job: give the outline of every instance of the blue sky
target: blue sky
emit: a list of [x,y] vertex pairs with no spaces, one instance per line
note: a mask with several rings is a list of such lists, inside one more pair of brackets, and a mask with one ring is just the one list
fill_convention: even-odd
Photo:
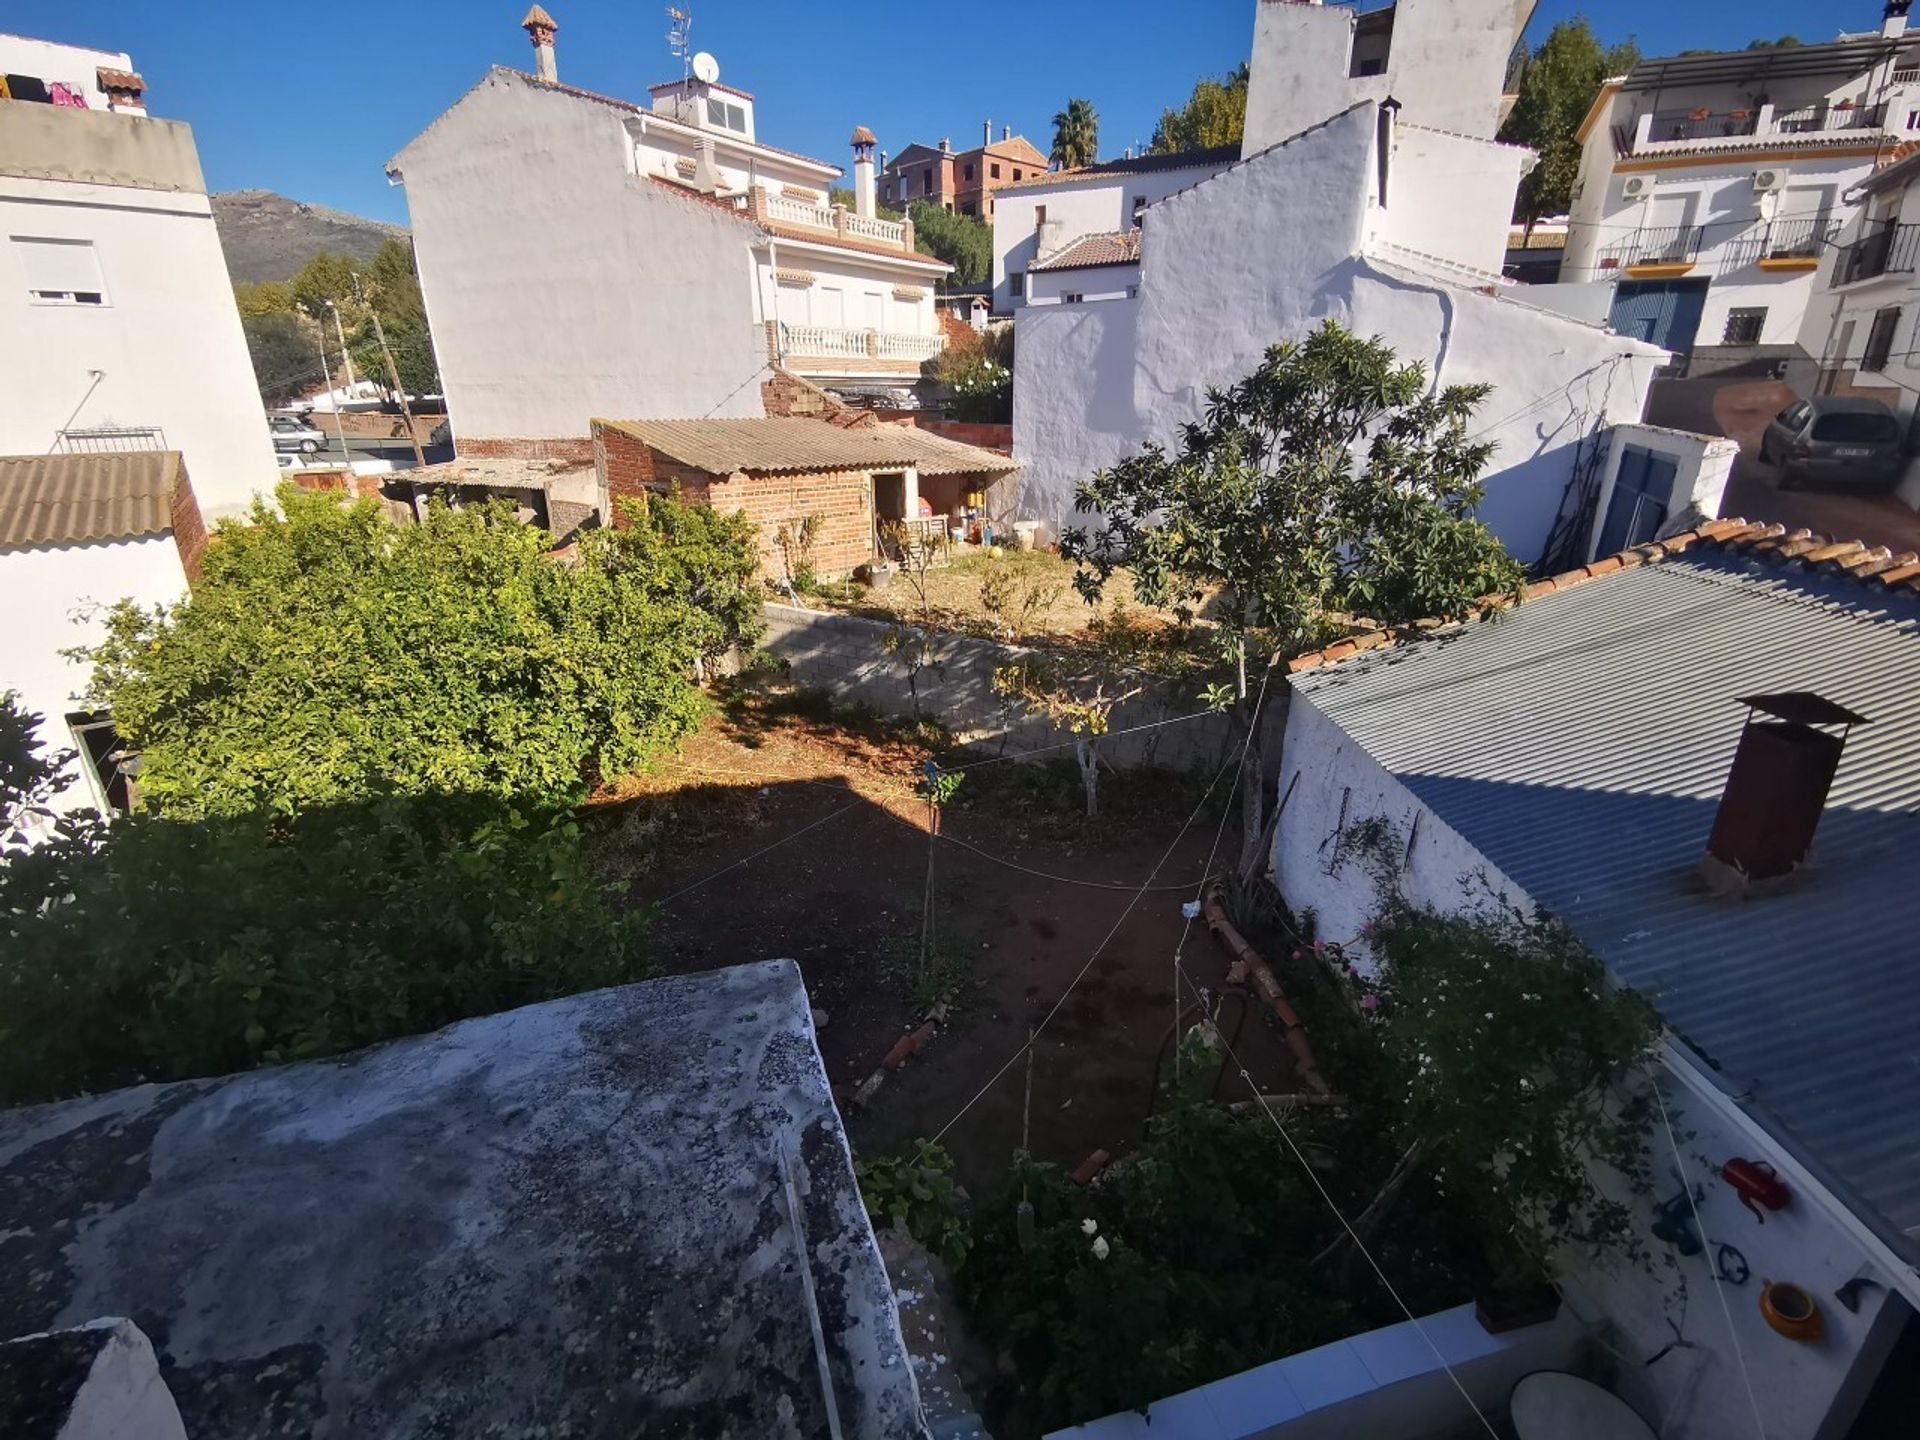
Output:
[[[916,139],[976,143],[983,119],[1010,125],[1047,148],[1051,116],[1069,96],[1088,96],[1100,114],[1102,150],[1112,154],[1148,138],[1162,106],[1183,100],[1198,76],[1226,71],[1248,56],[1255,0],[973,0],[968,4],[826,4],[808,0],[693,0],[694,42],[720,58],[723,79],[757,95],[761,139],[844,165],[852,126],[871,126],[889,151]],[[130,52],[147,81],[154,113],[191,122],[210,185],[217,190],[258,187],[384,219],[405,222],[404,196],[387,185],[381,165],[495,62],[530,68],[530,49],[517,24],[527,0],[402,0],[355,6],[295,5],[276,0],[0,0],[0,31]],[[1649,55],[1696,47],[1735,48],[1758,36],[1793,32],[1810,41],[1878,25],[1878,0],[1590,0],[1541,0],[1529,38],[1571,14],[1589,13],[1604,41],[1635,35]],[[557,21],[561,79],[629,99],[679,70],[666,49],[664,0],[546,0]]]

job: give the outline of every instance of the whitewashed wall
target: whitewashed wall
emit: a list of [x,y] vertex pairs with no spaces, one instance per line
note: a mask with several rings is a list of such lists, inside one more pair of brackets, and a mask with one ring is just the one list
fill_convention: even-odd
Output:
[[[65,717],[90,678],[91,668],[62,656],[62,650],[98,643],[104,636],[104,612],[116,601],[129,597],[144,606],[173,603],[186,595],[187,585],[178,550],[170,534],[135,541],[0,553],[0,675],[0,690],[17,691],[22,708],[45,716],[40,736],[51,750],[77,748]],[[97,797],[83,771],[81,780],[60,797],[59,808],[95,805]]]
[[[996,191],[993,227],[992,312],[1003,315],[1021,306],[1021,301],[1012,297],[1007,277],[1010,271],[1025,272],[1035,260],[1082,236],[1131,229],[1135,198],[1144,198],[1149,205],[1191,186],[1224,167],[1213,163],[1141,174],[1077,179],[1065,175],[1041,185],[1024,184]],[[1037,208],[1045,206],[1047,219],[1044,233],[1037,223]]]
[[[0,454],[47,454],[61,429],[153,425],[164,430],[166,447],[182,452],[206,518],[245,513],[256,490],[270,494],[278,479],[274,454],[221,247],[206,195],[0,175],[0,429]],[[106,303],[97,306],[33,303],[11,236],[90,240],[105,285]],[[101,116],[98,125],[133,127],[158,124],[132,116]]]
[[[1040,306],[1067,303],[1090,303],[1130,299],[1137,286],[1140,272],[1138,264],[1127,264],[1032,272],[1028,278],[1028,304]],[[1066,302],[1065,297],[1071,294],[1081,296],[1081,302]]]
[[1375,211],[1374,235],[1381,240],[1493,275],[1501,273],[1510,231],[1514,193],[1531,155],[1530,150],[1404,123],[1395,126],[1386,204]]
[[1173,444],[1181,424],[1199,417],[1207,387],[1235,382],[1256,368],[1271,343],[1302,338],[1324,318],[1391,343],[1403,360],[1419,360],[1440,383],[1486,382],[1495,388],[1481,411],[1485,437],[1496,444],[1481,515],[1516,555],[1532,560],[1544,544],[1573,468],[1577,442],[1600,425],[1639,418],[1652,374],[1665,353],[1551,313],[1362,257],[1373,191],[1377,109],[1360,106],[1295,139],[1152,206],[1144,222],[1139,301],[1130,305],[1023,307],[1016,315],[1015,455],[1023,464],[1020,512],[1054,530],[1073,523],[1072,494],[1078,481],[1151,440]]
[[420,273],[454,432],[462,440],[585,437],[594,415],[758,416],[763,410],[755,378],[767,362],[764,333],[756,324],[750,225],[633,172],[623,112],[496,69],[401,152],[394,164],[404,177]]
[[1736,440],[1638,423],[1617,425],[1611,437],[1602,486],[1598,496],[1586,554],[1592,556],[1600,538],[1616,484],[1624,449],[1629,446],[1644,448],[1674,460],[1676,467],[1666,529],[1670,530],[1719,517],[1724,492],[1741,448]]
[[91,109],[109,109],[108,96],[98,83],[97,72],[100,67],[131,72],[135,68],[129,54],[66,45],[13,34],[0,34],[0,72],[35,76],[47,83],[61,82],[84,95]]
[[[1680,1141],[1686,1176],[1703,1187],[1702,1215],[1713,1244],[1734,1243],[1747,1259],[1753,1276],[1744,1287],[1727,1287],[1728,1304],[1770,1435],[1804,1437],[1844,1434],[1820,1428],[1832,1409],[1852,1413],[1906,1307],[1897,1300],[1883,1322],[1891,1271],[1872,1268],[1884,1288],[1870,1289],[1858,1316],[1833,1300],[1834,1289],[1873,1261],[1840,1210],[1797,1183],[1793,1205],[1758,1225],[1714,1171],[1732,1156],[1770,1160],[1787,1174],[1786,1159],[1745,1121],[1732,1121],[1711,1083],[1681,1064],[1667,1085],[1676,1126],[1694,1136]],[[1351,942],[1379,909],[1375,876],[1339,837],[1356,823],[1384,819],[1404,859],[1395,881],[1409,902],[1450,912],[1507,904],[1531,910],[1532,900],[1302,694],[1292,695],[1276,793],[1287,797],[1271,850],[1272,877],[1291,907],[1314,912],[1321,937]],[[1643,1364],[1673,1338],[1667,1322],[1675,1271],[1598,1268],[1569,1258],[1563,1281],[1577,1313],[1630,1361],[1622,1368],[1621,1391],[1651,1422],[1669,1417],[1663,1440],[1718,1440],[1752,1433],[1751,1408],[1710,1271],[1714,1248],[1678,1261],[1689,1291],[1683,1333],[1694,1348],[1674,1352],[1651,1367]],[[1817,1345],[1788,1341],[1765,1326],[1757,1305],[1763,1277],[1801,1284],[1817,1297],[1827,1321],[1829,1338]],[[1679,1194],[1671,1149],[1663,1131],[1648,1136],[1660,1200]]]

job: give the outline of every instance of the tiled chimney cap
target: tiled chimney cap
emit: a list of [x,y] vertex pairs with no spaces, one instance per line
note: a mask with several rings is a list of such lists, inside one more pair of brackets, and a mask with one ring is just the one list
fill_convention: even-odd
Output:
[[540,4],[536,3],[531,6],[521,24],[521,28],[526,29],[536,45],[549,40],[559,27],[550,15]]
[[852,135],[850,143],[855,146],[877,144],[877,139],[869,128],[863,125],[856,127]]
[[96,73],[98,84],[102,90],[111,94],[119,93],[137,96],[144,91],[144,81],[138,73],[99,66]]

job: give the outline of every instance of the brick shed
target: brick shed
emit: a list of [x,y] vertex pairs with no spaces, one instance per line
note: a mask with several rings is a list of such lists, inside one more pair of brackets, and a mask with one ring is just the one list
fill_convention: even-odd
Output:
[[877,557],[879,523],[885,520],[960,519],[970,494],[990,492],[1014,473],[1018,465],[1005,454],[961,443],[906,426],[874,424],[847,427],[812,418],[770,417],[737,419],[593,421],[594,452],[603,511],[617,525],[619,500],[678,484],[687,498],[725,510],[742,510],[759,529],[764,567],[776,578],[784,572],[776,537],[780,528],[817,515],[819,527],[812,564],[823,575],[848,571]]

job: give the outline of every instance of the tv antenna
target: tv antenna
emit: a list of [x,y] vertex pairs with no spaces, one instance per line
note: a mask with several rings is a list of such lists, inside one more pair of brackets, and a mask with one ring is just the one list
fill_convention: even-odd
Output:
[[690,75],[692,52],[689,39],[689,33],[693,22],[690,9],[681,6],[669,5],[666,10],[670,23],[666,37],[672,54],[683,61],[683,80]]

